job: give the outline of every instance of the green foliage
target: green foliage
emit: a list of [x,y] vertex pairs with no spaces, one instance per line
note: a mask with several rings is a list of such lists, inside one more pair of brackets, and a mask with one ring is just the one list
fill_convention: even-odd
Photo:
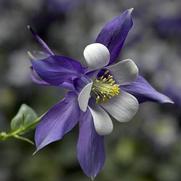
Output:
[[32,141],[27,138],[22,136],[24,134],[35,128],[36,125],[39,121],[41,117],[37,117],[37,115],[33,109],[27,105],[23,103],[15,117],[11,120],[10,127],[11,128],[9,132],[1,132],[0,135],[0,141],[4,141],[10,138],[15,138],[20,140],[25,141],[31,144],[35,144]]
[[11,120],[11,130],[13,131],[19,129],[23,129],[27,127],[33,123],[36,118],[37,120],[37,115],[33,109],[27,105],[26,104],[22,104],[18,112],[15,117]]

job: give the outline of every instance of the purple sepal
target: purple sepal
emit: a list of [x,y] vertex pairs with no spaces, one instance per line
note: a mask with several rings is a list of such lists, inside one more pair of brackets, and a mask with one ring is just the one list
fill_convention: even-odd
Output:
[[133,9],[129,9],[125,11],[121,14],[121,15],[108,22],[103,28],[99,34],[96,40],[97,43],[100,43],[106,46],[109,50],[111,55],[109,64],[111,64],[116,61],[119,55],[122,48],[127,35],[133,24],[131,13]]
[[[37,73],[36,73],[32,67],[30,67],[31,71],[31,78],[34,83],[44,86],[52,86],[50,84],[41,79]],[[73,84],[68,82],[63,82],[60,86],[60,87],[70,90],[75,90],[75,88]]]
[[31,78],[33,82],[40,85],[49,86],[50,84],[41,79],[38,74],[34,71],[33,67],[30,67],[31,73]]
[[47,112],[42,118],[39,124],[37,125],[35,133],[35,140],[37,151],[41,149],[47,145],[58,140],[59,140],[74,127],[77,123],[79,119],[79,114],[80,112],[79,107],[77,101],[77,96],[74,92],[69,92],[63,100],[58,103]]
[[160,93],[153,88],[142,76],[138,76],[136,80],[130,84],[129,85],[125,85],[121,86],[121,89],[133,95],[138,99],[139,103],[144,103],[142,102],[150,101],[162,103],[173,103],[173,102],[170,98],[165,95]]
[[32,66],[41,79],[50,84],[50,85],[59,86],[65,82],[72,84],[74,79],[79,77],[84,73],[84,69],[79,62],[72,59],[64,56],[60,56],[54,55],[55,56],[50,56],[42,60],[32,60]]
[[79,136],[77,146],[77,157],[79,161],[81,167],[84,172],[88,177],[95,178],[97,175],[101,170],[104,164],[105,160],[104,140],[104,137],[97,134],[94,127],[93,120],[92,116],[88,108],[87,112],[81,114],[80,121]]

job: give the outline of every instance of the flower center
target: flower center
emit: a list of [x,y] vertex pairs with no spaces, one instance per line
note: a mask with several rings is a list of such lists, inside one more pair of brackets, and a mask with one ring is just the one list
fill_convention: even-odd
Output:
[[106,70],[104,74],[100,77],[94,80],[93,82],[92,91],[95,96],[96,100],[96,103],[102,103],[106,102],[112,98],[113,97],[119,94],[120,94],[120,90],[119,85],[115,83],[115,79],[114,81],[112,74],[111,76],[108,70]]

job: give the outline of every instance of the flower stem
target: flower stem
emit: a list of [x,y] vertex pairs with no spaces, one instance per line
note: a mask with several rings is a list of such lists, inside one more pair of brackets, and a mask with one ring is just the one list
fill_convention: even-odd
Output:
[[0,141],[5,141],[10,138],[15,138],[20,140],[25,141],[29,143],[34,145],[33,141],[29,140],[29,139],[22,136],[24,134],[35,128],[35,127],[40,120],[42,116],[40,116],[31,123],[26,126],[22,127],[19,128],[13,131],[5,132],[0,132]]

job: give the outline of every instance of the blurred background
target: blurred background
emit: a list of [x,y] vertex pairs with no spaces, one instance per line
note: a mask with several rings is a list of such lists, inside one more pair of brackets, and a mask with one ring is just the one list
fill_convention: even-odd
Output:
[[[114,132],[106,138],[107,159],[104,168],[95,180],[102,181],[181,181],[181,175],[181,85],[181,4],[180,0],[90,0],[0,0],[0,131],[8,130],[11,119],[16,113],[21,104],[25,103],[34,108],[39,116],[54,104],[63,97],[64,91],[55,88],[47,87],[43,87],[33,84],[30,78],[29,61],[26,51],[31,50],[41,50],[39,46],[25,26],[31,25],[46,42],[51,48],[55,52],[83,61],[83,50],[86,45],[92,43],[95,39],[101,28],[107,21],[118,15],[126,9],[134,7],[133,18],[134,16],[134,25],[127,39],[124,47],[120,55],[120,59],[132,58],[137,64],[140,70],[141,74],[145,76],[150,83],[160,91],[168,95],[175,101],[175,105],[161,105],[153,103],[145,103],[140,106],[139,112],[131,122],[120,124],[114,121]],[[83,173],[80,168],[76,158],[76,143],[79,129],[75,128],[73,132],[65,136],[63,140],[52,144],[47,147],[34,156],[31,156],[35,149],[31,144],[15,140],[9,140],[5,142],[0,142],[0,181],[88,181],[89,179]],[[33,139],[33,132],[26,136]]]

